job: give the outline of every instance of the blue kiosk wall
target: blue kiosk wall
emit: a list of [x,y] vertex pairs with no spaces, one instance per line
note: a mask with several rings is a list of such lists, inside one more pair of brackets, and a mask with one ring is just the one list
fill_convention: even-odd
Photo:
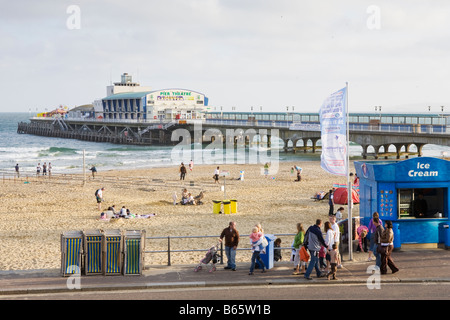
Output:
[[[443,226],[449,224],[450,172],[450,161],[436,158],[424,157],[419,157],[402,161],[355,161],[355,168],[360,181],[360,214],[363,224],[367,226],[374,211],[378,212],[382,220],[390,220],[398,224],[401,234],[401,243],[444,243],[444,233]],[[421,204],[421,197],[425,200],[426,205]]]

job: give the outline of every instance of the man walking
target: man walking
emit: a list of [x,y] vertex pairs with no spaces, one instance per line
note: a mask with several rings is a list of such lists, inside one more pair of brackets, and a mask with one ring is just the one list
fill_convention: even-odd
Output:
[[225,251],[227,258],[227,266],[223,269],[230,269],[235,272],[236,266],[235,261],[236,251],[239,241],[239,233],[236,228],[236,223],[233,221],[231,221],[228,227],[223,230],[219,239],[222,243],[224,237],[225,239]]
[[[342,268],[342,264],[341,255],[339,251],[340,238],[340,231],[339,226],[336,222],[336,215],[330,215],[329,217],[329,221],[333,230],[335,235],[334,242],[335,243],[337,244],[337,266],[338,268]],[[342,206],[338,211],[343,210]]]
[[323,238],[321,230],[322,220],[317,218],[315,225],[309,227],[306,233],[305,240],[307,243],[307,247],[310,252],[311,260],[305,273],[304,277],[309,280],[313,280],[310,276],[314,268],[316,271],[317,277],[321,277],[326,276],[325,272],[321,273],[319,266],[319,252],[322,246],[327,247]]
[[184,163],[181,163],[180,170],[180,180],[184,180],[185,178],[185,177],[187,171],[185,166]]

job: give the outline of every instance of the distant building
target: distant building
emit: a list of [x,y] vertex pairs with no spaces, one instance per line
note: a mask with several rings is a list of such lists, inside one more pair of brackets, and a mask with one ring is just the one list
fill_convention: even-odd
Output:
[[[164,120],[168,121],[178,119],[199,119],[204,118],[204,113],[208,104],[208,99],[203,93],[185,89],[174,89],[150,90],[150,87],[142,87],[137,83],[132,82],[132,77],[125,72],[122,76],[121,82],[107,87],[107,96],[99,101],[94,102],[97,117],[101,116],[105,119],[130,120],[148,121],[153,120]],[[101,105],[101,111],[99,110]]]
[[83,105],[75,107],[69,110],[67,114],[67,118],[94,118],[95,115],[94,106],[93,104],[85,104],[87,105]]
[[121,82],[116,82],[112,85],[107,86],[107,96],[109,96],[120,93],[129,92],[147,92],[152,90],[152,88],[148,86],[140,86],[140,84],[132,81],[132,76],[127,73],[123,73],[121,76]]

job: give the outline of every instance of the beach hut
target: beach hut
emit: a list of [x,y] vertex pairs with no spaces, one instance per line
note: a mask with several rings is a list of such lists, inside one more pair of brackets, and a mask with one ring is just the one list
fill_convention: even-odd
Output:
[[145,230],[127,230],[124,234],[124,258],[123,275],[141,275],[144,267],[144,259],[145,237]]
[[98,275],[103,273],[103,234],[101,230],[88,230],[83,232],[84,243],[84,247],[85,275]]
[[394,224],[394,247],[396,247],[395,232],[398,228],[397,241],[401,240],[400,245],[417,244],[436,247],[445,240],[449,225],[450,191],[450,161],[429,157],[418,157],[402,161],[355,161],[355,168],[360,181],[360,215],[362,219],[362,224],[368,226],[373,213],[377,211],[382,221],[391,220]]
[[105,275],[120,275],[122,271],[123,257],[123,235],[121,230],[104,230],[104,266],[103,270]]
[[66,231],[61,234],[61,274],[64,276],[69,276],[75,274],[81,274],[82,267],[83,239],[83,233],[80,231]]

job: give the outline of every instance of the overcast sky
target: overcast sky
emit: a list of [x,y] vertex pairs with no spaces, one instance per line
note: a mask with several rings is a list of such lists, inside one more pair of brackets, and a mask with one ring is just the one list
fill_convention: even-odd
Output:
[[[328,95],[349,84],[349,112],[373,112],[375,106],[382,106],[382,112],[428,112],[428,106],[436,113],[445,105],[445,111],[450,112],[450,2],[445,0],[425,1],[376,1],[224,0],[138,0],[78,1],[21,0],[17,1],[2,1],[0,16],[0,78],[1,98],[0,111],[37,111],[51,110],[62,104],[70,108],[105,97],[108,83],[120,81],[121,73],[128,72],[138,82],[153,89],[180,88],[202,92],[209,97],[210,105],[228,110],[249,111],[251,106],[256,110],[284,112],[287,106],[299,112],[317,112]],[[79,6],[79,14],[69,9],[71,5]]]

